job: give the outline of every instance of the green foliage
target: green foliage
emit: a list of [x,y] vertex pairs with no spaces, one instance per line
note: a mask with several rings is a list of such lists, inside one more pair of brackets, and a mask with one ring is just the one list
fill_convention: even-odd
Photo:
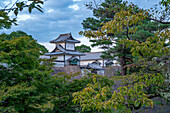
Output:
[[[90,37],[90,42],[93,42],[92,47],[97,46],[102,46],[101,48],[105,50],[105,52],[103,52],[102,58],[107,59],[113,59],[112,55],[110,54],[113,52],[109,51],[112,46],[113,42],[114,41],[109,39],[115,35],[113,34],[106,34],[105,36],[105,33],[100,33],[100,38],[97,38],[97,37],[93,32],[98,30],[102,28],[103,24],[104,23],[110,21],[114,18],[115,14],[117,11],[116,7],[117,8],[120,8],[120,6],[116,4],[122,4],[122,0],[106,0],[103,2],[98,6],[95,6],[97,7],[90,5],[93,3],[86,4],[86,7],[92,10],[93,12],[93,16],[95,17],[90,17],[85,19],[82,24],[84,29],[88,31],[80,32],[81,35],[87,36],[85,37]],[[108,53],[105,53],[106,52]]]
[[134,3],[129,3],[125,1],[123,2],[120,0],[106,0],[103,2],[97,7],[96,8],[92,6],[87,5],[87,7],[91,7],[91,8],[96,19],[91,18],[87,18],[87,19],[83,21],[83,26],[85,30],[85,32],[81,31],[80,34],[90,38],[90,41],[93,42],[92,46],[102,46],[102,48],[106,51],[104,51],[102,56],[100,56],[104,59],[110,59],[112,60],[117,58],[121,66],[121,76],[132,73],[139,70],[137,68],[135,69],[131,68],[130,70],[127,70],[126,66],[128,65],[132,65],[136,57],[132,55],[130,51],[130,47],[126,49],[126,43],[123,44],[119,41],[125,39],[138,41],[139,43],[144,42],[145,42],[148,37],[153,36],[155,32],[159,29],[160,30],[162,30],[169,27],[169,24],[165,25],[163,24],[157,23],[158,19],[156,22],[150,21],[154,19],[150,19],[153,15],[149,10],[141,9],[136,5],[132,4]]
[[[36,45],[35,39],[31,41],[29,37],[21,37],[17,38],[13,37],[11,40],[7,40],[3,41],[0,42],[0,61],[2,63],[7,64],[6,70],[9,70],[6,72],[9,72],[10,73],[8,73],[11,77],[6,80],[11,82],[12,83],[16,83],[11,81],[14,81],[12,80],[14,76],[17,77],[15,80],[16,81],[24,79],[29,79],[24,75],[18,73],[22,73],[24,71],[34,69],[36,68],[39,62],[38,62],[37,58],[38,58],[40,54],[39,53],[39,49]],[[6,79],[6,75],[5,73],[3,77],[2,73],[1,80],[2,80]],[[9,68],[11,68],[11,72],[10,72]],[[3,73],[3,70],[0,71]]]
[[[139,70],[127,76],[118,76],[110,79],[106,76],[101,76],[93,74],[86,74],[88,76],[80,77],[78,73],[73,75],[72,74],[68,75],[64,73],[59,73],[56,75],[52,75],[53,61],[56,59],[40,59],[41,51],[45,52],[45,50],[39,45],[36,42],[32,37],[23,32],[14,32],[9,35],[3,34],[0,37],[0,92],[0,112],[19,112],[24,113],[37,112],[35,113],[44,112],[57,112],[61,113],[82,112],[131,112],[135,109],[139,109],[143,106],[149,107],[149,106],[153,107],[153,102],[150,98],[157,96],[161,96],[168,100],[169,83],[166,82],[169,80],[169,73],[168,69],[169,61],[169,35],[169,29],[163,29],[169,27],[169,25],[164,26],[147,20],[149,16],[147,11],[138,9],[138,7],[132,4],[129,5],[125,2],[117,1],[118,5],[114,4],[116,0],[106,0],[98,10],[94,9],[94,15],[99,18],[103,15],[102,21],[106,23],[101,26],[96,22],[94,26],[88,28],[94,29],[99,31],[89,31],[81,32],[85,35],[91,37],[96,37],[100,36],[105,39],[105,32],[110,35],[109,39],[112,39],[113,34],[118,36],[115,52],[119,52],[118,56],[125,56],[128,52],[132,57],[133,63],[124,66],[123,68],[132,69],[136,69]],[[113,79],[115,82],[118,78],[122,80],[122,86],[116,89],[113,86]],[[18,9],[18,10],[22,9],[22,4],[16,4]],[[167,1],[162,0],[162,4],[167,7]],[[95,40],[98,44],[105,44],[100,40]],[[110,17],[115,17],[107,22],[106,20]],[[154,33],[151,33],[159,28],[161,30]],[[11,26],[11,22],[3,25]],[[33,2],[39,3],[39,0],[33,0]],[[109,40],[106,40],[106,44],[110,44]],[[101,28],[100,30],[96,29],[96,26]],[[89,24],[85,27],[91,26],[93,24]],[[88,21],[97,21],[89,19]],[[30,13],[33,9],[29,9]],[[6,20],[10,20],[8,16]],[[32,7],[31,5],[26,7]],[[105,10],[109,10],[106,13]],[[117,11],[114,13],[111,11]],[[128,34],[122,34],[126,32]]]
[[[59,73],[56,75],[51,76],[52,72],[51,68],[52,68],[53,63],[52,63],[54,59],[40,59],[39,56],[41,55],[39,46],[35,40],[30,36],[23,32],[19,31],[18,32],[14,32],[9,35],[2,34],[0,38],[0,72],[1,76],[0,77],[1,81],[0,94],[1,92],[0,99],[0,112],[22,112],[26,113],[33,112],[76,112],[80,110],[80,106],[76,106],[72,101],[73,98],[72,95],[75,92],[81,91],[87,84],[92,82],[93,75],[91,73],[87,76],[76,79],[79,74],[72,75],[72,74],[68,75],[64,73]],[[98,80],[100,81],[102,87],[107,85],[114,84],[106,77],[98,76]]]
[[170,51],[168,46],[164,46],[167,45],[169,45],[169,31],[167,28],[166,30],[159,32],[155,33],[155,35],[154,37],[150,37],[145,41],[147,42],[140,43],[136,41],[130,41],[124,40],[123,43],[127,42],[127,46],[131,46],[131,51],[133,56],[138,56],[138,60],[135,62],[134,66],[137,67],[141,67],[141,72],[139,72],[138,80],[136,81],[140,81],[145,82],[149,90],[149,93],[160,93],[160,91],[164,90],[162,89],[167,90],[168,86],[165,81],[166,78],[167,82],[169,80],[168,75],[169,77],[168,64],[168,58]]
[[111,85],[104,86],[102,87],[100,82],[98,81],[96,76],[93,76],[93,84],[87,84],[86,89],[85,87],[82,91],[74,93],[73,96],[74,97],[73,102],[78,104],[81,106],[83,113],[84,111],[89,112],[110,112],[112,111],[113,113],[113,109],[114,107],[114,111],[123,112],[132,112],[130,111],[138,107],[145,106],[149,106],[153,107],[153,103],[152,100],[148,99],[147,96],[143,90],[145,86],[145,85],[141,83],[139,84],[135,84],[131,86],[130,85],[121,87],[118,88],[117,91],[112,92],[112,90]]
[[19,15],[17,14],[23,10],[23,9],[28,8],[29,13],[31,13],[34,8],[35,8],[41,12],[43,12],[42,9],[41,5],[44,3],[42,0],[23,0],[25,1],[21,0],[17,0],[13,3],[11,2],[12,5],[10,6],[12,7],[9,7],[10,5],[4,6],[4,8],[2,9],[0,9],[0,29],[4,29],[3,28],[7,29],[11,28],[12,24],[17,25],[16,22],[17,21],[16,18],[11,19],[9,15],[10,12],[12,12],[16,15],[15,16]]
[[[90,74],[79,79],[75,79],[73,78],[79,75],[75,74],[77,75],[67,75],[64,73],[59,73],[59,74],[52,77],[54,78],[50,80],[49,83],[48,83],[52,90],[51,91],[52,96],[50,97],[50,101],[53,105],[53,111],[60,112],[76,112],[81,111],[81,107],[80,106],[75,104],[72,102],[73,96],[72,96],[74,92],[76,92],[80,91],[85,88],[87,84],[93,83],[93,79],[92,81],[93,76],[94,75]],[[97,75],[97,79],[102,83],[102,87],[113,84],[113,82],[111,81],[106,77],[101,76]]]
[[83,44],[79,46],[77,46],[75,47],[77,51],[79,51],[84,53],[85,52],[90,52],[91,50],[91,48],[90,47]]
[[[32,39],[28,36],[13,37],[13,36],[8,39],[6,35],[4,33],[0,38],[0,76],[1,81],[0,86],[1,84],[0,91],[1,92],[0,99],[0,111],[3,112],[31,112],[35,111],[36,112],[40,112],[41,110],[39,106],[41,106],[41,104],[46,102],[47,98],[47,93],[48,85],[46,84],[46,80],[50,79],[50,73],[52,72],[51,67],[52,64],[50,60],[43,60],[39,59],[40,53],[40,49],[38,45],[35,40]],[[48,64],[46,63],[49,62]]]
[[121,75],[126,75],[127,73],[131,73],[139,70],[130,69],[128,72],[125,66],[133,63],[133,56],[131,55],[130,48],[126,48],[125,45],[120,43],[119,40],[127,39],[130,40],[135,40],[141,42],[145,42],[148,37],[153,36],[154,36],[154,32],[159,28],[159,29],[163,29],[168,27],[167,25],[157,24],[156,22],[152,22],[147,18],[151,16],[150,15],[146,10],[142,9],[132,3],[128,4],[127,2],[123,2],[120,0],[106,0],[103,2],[97,7],[96,8],[90,5],[86,6],[92,10],[93,10],[93,14],[96,18],[97,19],[92,18],[88,18],[82,22],[83,26],[83,28],[87,31],[81,31],[80,34],[90,38],[90,41],[93,42],[92,47],[97,46],[102,46],[102,48],[106,51],[104,51],[102,56],[100,56],[104,59],[114,59],[117,57],[120,63],[121,67]]
[[10,17],[9,17],[7,12],[0,11],[0,18],[1,16],[0,21],[0,29],[7,28],[5,29],[9,29],[10,28],[12,24],[16,25],[16,19],[14,18],[15,19],[10,19]]
[[[1,104],[0,105],[1,105],[0,110],[2,112],[28,112],[26,113],[31,112],[39,112],[42,110],[35,107],[39,105],[38,104],[43,102],[44,100],[43,95],[37,94],[38,93],[36,87],[32,86],[29,87],[27,84],[23,83],[21,84],[19,84],[14,86],[6,87],[6,86],[2,88],[1,95],[2,93],[0,100],[1,100]],[[45,98],[45,95],[44,96]]]
[[[4,33],[0,35],[0,40],[10,40],[14,37],[17,38],[22,36],[26,36],[30,38],[29,40],[34,40],[32,36],[25,33],[26,32],[21,31],[17,31],[15,32],[11,32],[10,34],[6,34]],[[42,56],[43,54],[48,52],[48,50],[42,45],[38,43],[35,44],[39,49]]]
[[[100,39],[98,40],[104,39],[111,34],[117,37],[116,42],[115,50],[109,49],[115,54],[121,58],[121,68],[128,69],[137,69],[138,71],[131,73],[130,82],[128,80],[130,79],[125,80],[124,85],[115,90],[111,97],[106,98],[108,93],[112,91],[110,87],[103,96],[101,91],[107,87],[101,87],[97,90],[97,86],[100,86],[100,82],[96,82],[94,78],[94,84],[87,85],[85,89],[79,92],[74,93],[74,102],[81,105],[82,110],[90,112],[110,112],[114,109],[115,112],[130,112],[135,109],[139,109],[143,106],[152,107],[153,109],[153,101],[150,99],[157,96],[163,97],[167,99],[167,94],[163,96],[163,94],[167,92],[168,88],[169,74],[168,67],[169,63],[168,59],[169,55],[169,30],[164,28],[169,28],[168,22],[164,22],[154,19],[149,18],[153,15],[148,13],[149,10],[140,9],[135,5],[133,3],[129,4],[125,2],[121,4],[117,4],[115,10],[119,10],[114,15],[113,19],[109,21],[104,22],[98,29],[93,30],[94,28],[79,33],[85,36],[91,38]],[[126,60],[130,60],[131,63],[128,66]],[[102,95],[102,98],[97,98],[97,95]],[[114,39],[114,37],[108,37],[108,39]],[[149,20],[154,20],[157,22],[152,22]],[[102,6],[101,4],[98,11],[99,11]],[[164,25],[157,23],[158,22],[163,23]],[[127,58],[128,53],[130,58]],[[99,109],[97,105],[101,106]],[[97,26],[96,22],[94,25]],[[103,2],[105,3],[109,1]],[[89,26],[92,24],[88,24]]]
[[108,107],[107,106],[106,100],[111,97],[110,87],[113,85],[113,81],[109,80],[107,77],[103,77],[98,75],[93,75],[92,83],[88,83],[86,87],[82,91],[74,93],[73,96],[74,97],[73,102],[79,105],[80,105],[82,112],[86,111],[90,112],[99,111],[106,111],[104,110]]

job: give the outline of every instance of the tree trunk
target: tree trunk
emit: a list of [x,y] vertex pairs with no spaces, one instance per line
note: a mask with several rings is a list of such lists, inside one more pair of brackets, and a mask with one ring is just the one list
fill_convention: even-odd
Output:
[[123,76],[127,74],[127,70],[126,66],[125,68],[126,64],[125,56],[121,56],[120,59],[121,71],[121,76]]

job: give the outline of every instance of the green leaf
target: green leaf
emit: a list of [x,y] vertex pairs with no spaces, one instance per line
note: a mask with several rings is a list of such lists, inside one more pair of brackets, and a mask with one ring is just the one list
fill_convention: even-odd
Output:
[[28,9],[29,13],[33,12],[32,11],[32,9],[31,5]]
[[14,13],[17,17],[18,13],[18,9],[17,7],[14,11]]

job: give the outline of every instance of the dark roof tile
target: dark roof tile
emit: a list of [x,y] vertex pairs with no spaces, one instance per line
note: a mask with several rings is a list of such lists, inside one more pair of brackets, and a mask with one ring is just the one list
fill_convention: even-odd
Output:
[[85,56],[81,56],[81,60],[101,60],[103,58],[99,57],[102,55],[102,52],[92,52],[88,53],[85,53]]
[[50,42],[50,43],[54,43],[67,42],[79,43],[81,42],[77,40],[72,37],[71,33],[68,33],[64,34],[60,34],[60,36],[58,38],[51,41]]

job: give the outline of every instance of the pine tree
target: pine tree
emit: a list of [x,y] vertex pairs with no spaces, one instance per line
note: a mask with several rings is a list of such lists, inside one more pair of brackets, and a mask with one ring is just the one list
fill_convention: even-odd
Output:
[[84,52],[82,53],[86,52],[90,52],[91,50],[90,46],[87,46],[83,44],[79,46],[77,46],[75,47],[77,51]]
[[[100,30],[102,26],[102,23],[106,23],[114,19],[115,13],[119,12],[123,7],[124,12],[125,11],[128,10],[129,7],[133,7],[133,11],[130,12],[132,13],[136,13],[142,11],[142,9],[139,9],[139,7],[133,4],[130,5],[130,6],[126,3],[128,2],[123,2],[120,0],[105,0],[99,7],[95,8],[91,8],[93,11],[93,16],[96,18],[88,18],[85,20],[84,20],[82,24],[84,29],[89,32],[80,32],[80,34],[83,34],[88,37],[92,38],[90,41],[94,43],[92,46],[97,46],[102,45],[102,48],[106,49],[105,52],[103,52],[102,58],[113,59],[117,57],[118,57],[121,67],[121,75],[125,75],[127,74],[127,70],[126,65],[132,64],[133,62],[131,53],[129,48],[124,48],[126,47],[119,43],[120,38],[121,40],[125,39],[134,40],[141,42],[142,42],[146,41],[147,37],[152,36],[153,36],[155,31],[159,28],[163,28],[161,29],[168,27],[168,25],[157,24],[156,22],[151,22],[148,18],[140,22],[143,24],[133,24],[126,26],[121,26],[123,27],[123,31],[118,31],[118,33],[117,34],[109,32],[101,32],[99,33],[100,37],[95,36],[93,32],[94,31]],[[136,28],[136,32],[134,34],[133,29]],[[135,70],[131,70],[128,72],[132,72]],[[111,44],[115,44],[114,46]]]

